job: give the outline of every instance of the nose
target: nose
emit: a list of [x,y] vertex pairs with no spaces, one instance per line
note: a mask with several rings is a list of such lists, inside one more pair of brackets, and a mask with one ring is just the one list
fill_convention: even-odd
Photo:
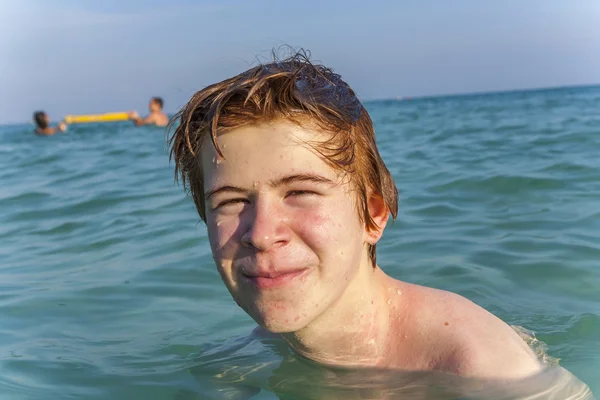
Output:
[[252,215],[252,219],[249,223],[247,229],[242,236],[241,241],[244,246],[253,248],[264,251],[274,248],[283,246],[289,242],[291,235],[290,229],[285,223],[285,219],[277,206],[268,200],[263,199],[256,201]]

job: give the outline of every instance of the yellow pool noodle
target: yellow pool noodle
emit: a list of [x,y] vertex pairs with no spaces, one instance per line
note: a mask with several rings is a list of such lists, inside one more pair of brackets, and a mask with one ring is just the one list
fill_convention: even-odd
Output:
[[68,124],[82,123],[105,122],[121,121],[128,120],[129,116],[127,112],[112,112],[110,113],[97,114],[81,115],[69,115],[65,116],[64,121]]

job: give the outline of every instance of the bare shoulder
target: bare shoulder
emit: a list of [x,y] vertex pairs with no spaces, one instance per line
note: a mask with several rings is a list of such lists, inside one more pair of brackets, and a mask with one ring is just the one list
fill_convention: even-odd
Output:
[[165,126],[167,125],[169,121],[168,116],[164,113],[160,113],[158,116],[157,114],[156,123],[159,126]]
[[441,343],[439,351],[444,357],[434,358],[437,369],[465,376],[493,378],[520,378],[540,372],[541,365],[533,352],[521,337],[506,323],[480,306],[460,295],[446,291],[422,287],[412,287],[422,299],[420,309],[433,336]]

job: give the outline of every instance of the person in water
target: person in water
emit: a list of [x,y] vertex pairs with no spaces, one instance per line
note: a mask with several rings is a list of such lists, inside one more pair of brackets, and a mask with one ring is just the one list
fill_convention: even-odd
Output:
[[393,179],[379,153],[370,116],[348,84],[328,67],[311,63],[302,52],[287,59],[261,65],[198,91],[174,117],[179,123],[169,140],[170,154],[175,163],[175,174],[190,192],[201,219],[206,223],[211,250],[219,274],[236,303],[259,324],[259,332],[279,334],[296,354],[326,365],[446,372],[462,376],[507,379],[527,377],[542,371],[542,364],[521,337],[507,323],[460,295],[397,280],[385,273],[376,262],[376,248],[390,217],[396,219],[398,208],[398,193]]
[[167,115],[162,111],[164,103],[162,97],[152,97],[149,102],[148,108],[150,114],[143,118],[135,111],[130,112],[129,116],[133,121],[136,126],[147,125],[154,125],[162,127],[166,126],[169,120]]
[[43,111],[36,111],[33,115],[33,120],[36,126],[35,133],[40,135],[44,135],[48,136],[53,135],[58,132],[65,132],[67,127],[66,123],[61,121],[56,127],[50,127],[50,120],[48,115]]

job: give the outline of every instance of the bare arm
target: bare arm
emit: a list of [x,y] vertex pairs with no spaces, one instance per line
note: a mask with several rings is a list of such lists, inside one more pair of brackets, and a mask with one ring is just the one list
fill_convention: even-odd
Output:
[[138,126],[150,124],[154,124],[156,123],[155,116],[151,114],[143,118],[136,113],[138,112],[130,112],[130,117],[133,121],[136,126]]
[[520,379],[534,375],[542,371],[542,365],[531,352],[526,351],[518,346],[511,346],[504,343],[493,343],[483,348],[478,348],[478,346],[471,347],[458,352],[454,358],[454,373],[464,376],[493,379],[503,379],[507,380]]
[[511,327],[496,316],[464,297],[446,292],[434,291],[426,291],[435,301],[435,305],[431,307],[434,313],[428,316],[430,325],[435,327],[437,342],[432,347],[438,346],[447,354],[437,359],[436,369],[445,371],[459,375],[480,378],[512,380],[534,375],[542,370],[542,365],[536,355],[523,338]]
[[[471,310],[472,322],[460,328],[456,337],[456,346],[451,359],[454,364],[455,372],[460,375],[473,377],[510,380],[519,379],[535,375],[543,370],[543,366],[538,357],[526,342],[514,329],[494,315],[477,307]],[[465,307],[464,313],[470,312]]]

